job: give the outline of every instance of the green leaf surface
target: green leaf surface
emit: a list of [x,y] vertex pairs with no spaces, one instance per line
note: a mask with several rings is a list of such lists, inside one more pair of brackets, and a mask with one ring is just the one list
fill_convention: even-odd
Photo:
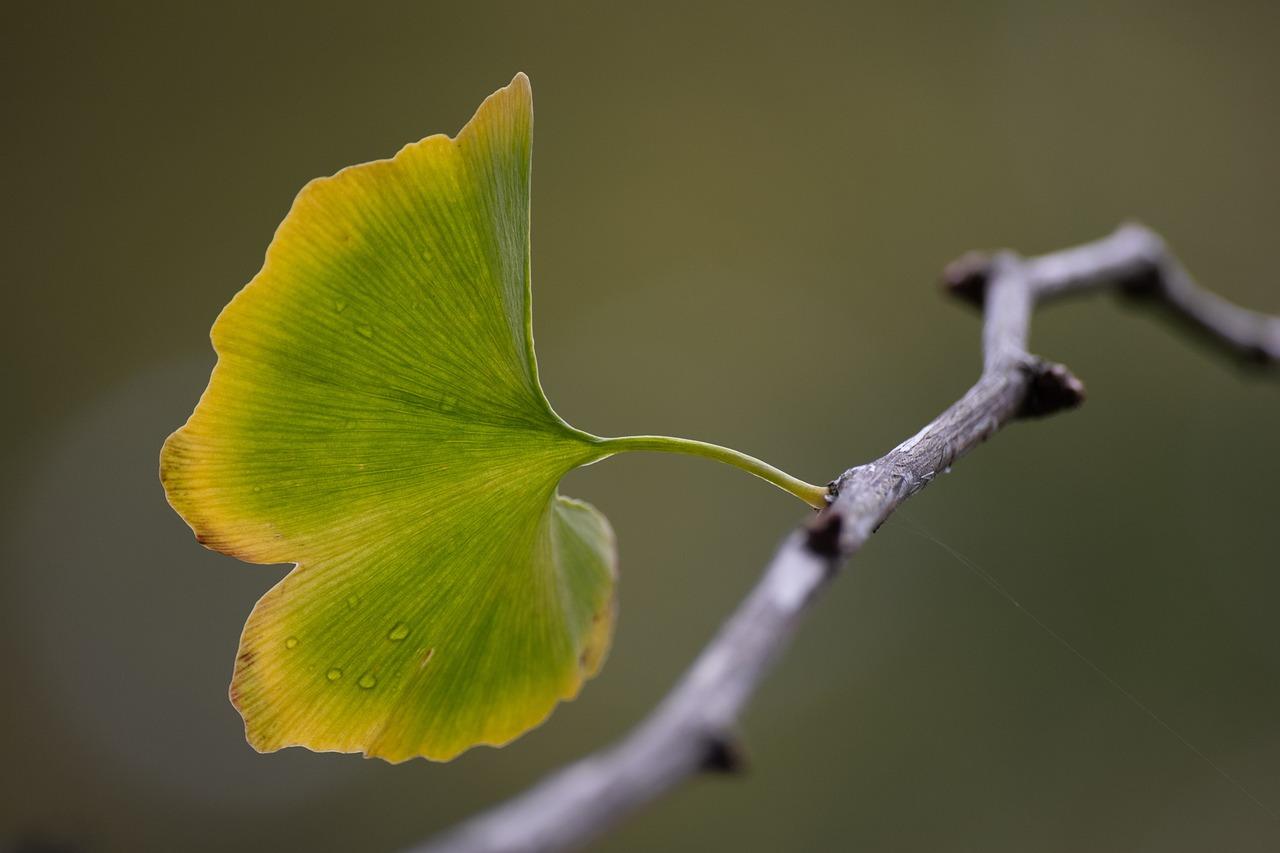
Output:
[[567,426],[552,411],[538,385],[531,335],[528,250],[531,111],[529,81],[522,75],[489,98],[455,139],[437,135],[408,146],[390,160],[361,165],[309,184],[300,194],[268,250],[264,268],[221,314],[211,334],[220,359],[197,410],[162,451],[162,477],[170,500],[207,546],[259,563],[297,562],[297,567],[259,601],[244,630],[231,690],[252,744],[263,751],[298,744],[321,750],[359,751],[397,761],[417,754],[444,760],[477,743],[502,744],[540,722],[558,700],[572,697],[598,666],[610,641],[615,564],[613,537],[605,519],[588,505],[556,496],[556,484],[569,469],[607,454],[594,439]]

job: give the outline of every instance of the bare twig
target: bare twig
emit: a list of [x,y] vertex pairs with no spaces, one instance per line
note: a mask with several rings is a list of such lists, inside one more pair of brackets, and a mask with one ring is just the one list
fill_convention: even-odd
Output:
[[1026,352],[1030,314],[1036,303],[1069,294],[1107,288],[1158,302],[1229,350],[1252,360],[1280,363],[1280,319],[1241,309],[1198,287],[1153,231],[1129,224],[1099,241],[1027,260],[1008,252],[965,256],[947,267],[943,283],[954,293],[984,307],[984,369],[978,382],[960,399],[919,432],[873,462],[851,468],[831,483],[831,504],[786,539],[758,583],[664,701],[621,742],[562,769],[519,796],[469,820],[444,837],[421,848],[420,853],[486,853],[557,850],[581,845],[627,814],[698,772],[735,770],[740,756],[734,733],[739,714],[799,624],[809,602],[899,505],[977,445],[1015,418],[1047,415],[1081,403],[1084,387],[1064,366],[1047,362]]

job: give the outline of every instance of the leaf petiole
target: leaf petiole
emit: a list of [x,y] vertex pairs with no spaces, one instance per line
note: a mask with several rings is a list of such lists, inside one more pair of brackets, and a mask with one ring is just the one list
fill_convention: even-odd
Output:
[[736,467],[762,479],[791,494],[815,509],[821,509],[827,507],[829,492],[827,487],[814,485],[794,477],[756,458],[732,449],[705,442],[674,437],[645,435],[598,439],[598,445],[610,453],[634,451],[676,453],[712,459]]

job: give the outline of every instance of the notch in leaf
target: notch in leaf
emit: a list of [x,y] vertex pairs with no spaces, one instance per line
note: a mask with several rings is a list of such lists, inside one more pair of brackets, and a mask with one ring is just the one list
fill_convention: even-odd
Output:
[[457,137],[430,136],[389,158],[310,182],[298,196],[268,249],[263,268],[221,313],[210,335],[219,358],[207,388],[189,421],[168,439],[161,454],[161,476],[169,501],[206,546],[251,562],[297,564],[254,608],[243,631],[230,691],[252,745],[263,752],[294,745],[402,760],[416,755],[444,761],[477,744],[502,745],[543,721],[559,700],[572,698],[605,657],[614,621],[615,545],[608,522],[595,508],[556,493],[565,472],[621,451],[652,450],[702,455],[744,468],[818,507],[826,492],[732,449],[655,435],[605,439],[577,430],[556,416],[539,386],[532,339],[529,273],[529,201],[532,112],[528,79],[522,74],[488,98]]

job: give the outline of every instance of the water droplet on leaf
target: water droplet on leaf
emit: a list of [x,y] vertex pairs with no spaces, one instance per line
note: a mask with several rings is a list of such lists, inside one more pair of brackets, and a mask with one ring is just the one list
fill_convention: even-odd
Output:
[[342,677],[342,670],[338,668],[332,668],[327,672],[326,677],[330,682],[335,682]]
[[293,649],[298,645],[298,637],[290,636],[285,640],[285,644],[286,648]]
[[372,326],[365,324],[360,324],[356,326],[356,331],[362,336],[366,338],[372,338],[373,334],[373,330]]
[[391,630],[388,635],[388,639],[392,641],[401,641],[407,637],[409,633],[409,628],[405,622],[398,622]]
[[370,689],[377,685],[377,678],[371,673],[367,673],[362,676],[358,683],[361,688],[366,689]]

